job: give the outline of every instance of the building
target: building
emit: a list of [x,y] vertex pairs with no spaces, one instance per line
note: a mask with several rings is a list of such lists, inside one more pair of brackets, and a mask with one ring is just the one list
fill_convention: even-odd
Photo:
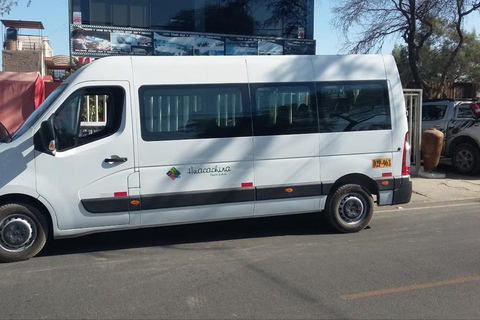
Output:
[[[39,72],[44,77],[50,78],[55,74],[63,74],[70,66],[69,62],[70,58],[66,56],[54,56],[48,37],[41,35],[44,28],[42,23],[37,21],[4,20],[0,20],[6,29],[3,45],[2,56],[2,70],[9,72]],[[31,30],[38,30],[39,34],[35,35],[22,33],[24,29]]]
[[174,1],[152,0],[70,0],[70,32],[71,55],[77,57],[99,57],[112,55],[266,55],[315,54],[315,41],[313,35],[314,0],[178,0]]

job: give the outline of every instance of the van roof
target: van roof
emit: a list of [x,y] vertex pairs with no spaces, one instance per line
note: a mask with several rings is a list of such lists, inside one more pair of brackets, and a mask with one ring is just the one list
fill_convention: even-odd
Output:
[[66,80],[68,84],[73,81],[118,80],[134,80],[142,84],[156,83],[171,84],[200,83],[243,83],[247,77],[250,82],[266,82],[310,81],[363,80],[378,80],[387,78],[386,69],[397,68],[392,55],[384,55],[370,54],[368,55],[319,55],[311,56],[307,55],[299,56],[290,55],[286,56],[143,56],[117,56],[101,58],[82,68],[76,72]]

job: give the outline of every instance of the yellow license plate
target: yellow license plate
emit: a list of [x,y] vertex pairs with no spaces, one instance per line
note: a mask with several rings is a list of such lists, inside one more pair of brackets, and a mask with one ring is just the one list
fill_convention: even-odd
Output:
[[391,158],[383,158],[381,159],[373,159],[372,162],[372,168],[385,168],[390,167],[392,166],[392,162]]

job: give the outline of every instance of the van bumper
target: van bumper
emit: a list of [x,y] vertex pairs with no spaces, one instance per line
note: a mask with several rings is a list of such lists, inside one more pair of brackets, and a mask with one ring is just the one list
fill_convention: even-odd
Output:
[[410,177],[410,176],[406,177],[403,177],[399,179],[395,179],[394,185],[393,198],[392,205],[399,204],[409,203],[411,199],[412,193],[412,181]]

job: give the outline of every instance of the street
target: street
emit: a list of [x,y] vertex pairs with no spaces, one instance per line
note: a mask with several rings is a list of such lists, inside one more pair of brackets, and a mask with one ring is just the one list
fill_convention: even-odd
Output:
[[380,207],[369,227],[358,234],[337,234],[322,226],[314,215],[254,219],[100,234],[51,242],[38,257],[21,263],[0,264],[1,280],[1,318],[69,319],[146,318],[191,319],[305,319],[309,318],[364,319],[457,319],[480,318],[480,256],[480,221],[478,200],[467,203],[426,203],[402,208]]

